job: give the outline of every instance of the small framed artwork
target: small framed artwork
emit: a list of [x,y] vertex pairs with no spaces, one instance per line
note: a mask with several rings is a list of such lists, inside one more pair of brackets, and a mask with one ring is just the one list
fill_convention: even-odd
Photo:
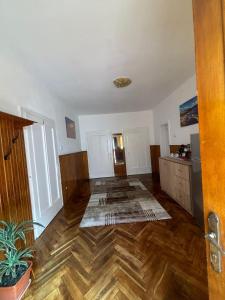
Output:
[[75,126],[75,122],[67,117],[65,117],[66,129],[68,139],[69,138],[76,139],[76,133]]
[[189,126],[190,125],[197,124],[198,122],[198,105],[197,96],[196,96],[185,102],[181,105],[179,106],[180,114],[180,121],[181,127]]

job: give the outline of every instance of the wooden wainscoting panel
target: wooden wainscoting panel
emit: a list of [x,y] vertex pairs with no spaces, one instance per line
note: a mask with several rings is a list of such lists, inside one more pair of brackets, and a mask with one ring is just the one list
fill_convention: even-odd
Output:
[[61,177],[63,197],[64,204],[71,200],[75,199],[78,195],[82,196],[90,193],[89,189],[89,185],[85,185],[89,179],[88,163],[87,152],[82,150],[81,152],[73,153],[65,155],[60,155],[59,157],[61,173]]
[[114,162],[114,168],[115,176],[120,177],[126,176],[127,174],[126,167],[126,163],[120,164],[115,164]]
[[61,176],[62,188],[64,204],[65,203],[75,194],[76,194],[77,184],[77,177],[75,159],[75,154],[70,154],[68,155],[63,155],[59,157],[60,162]]
[[159,175],[159,165],[160,149],[160,145],[150,145],[150,153],[152,169],[152,174],[157,175]]
[[[25,126],[31,125],[33,122],[14,116],[0,112],[0,182],[1,186],[0,195],[0,219],[5,221],[20,222],[26,220],[32,220],[32,213],[29,188],[26,158],[24,141],[23,128]],[[28,237],[28,244],[33,244],[33,233],[30,233]]]
[[170,153],[174,153],[178,152],[179,149],[181,145],[170,145]]

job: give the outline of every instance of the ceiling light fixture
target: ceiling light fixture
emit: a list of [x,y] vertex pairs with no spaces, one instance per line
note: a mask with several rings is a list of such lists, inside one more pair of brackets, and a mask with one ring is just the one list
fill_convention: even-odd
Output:
[[132,82],[133,81],[129,78],[125,77],[119,77],[117,78],[113,81],[114,85],[118,88],[123,88],[129,86]]

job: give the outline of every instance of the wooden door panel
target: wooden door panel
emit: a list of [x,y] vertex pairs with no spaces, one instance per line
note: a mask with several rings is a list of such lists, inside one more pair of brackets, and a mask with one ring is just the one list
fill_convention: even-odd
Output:
[[[224,207],[225,199],[225,101],[224,50],[224,26],[225,12],[224,10],[225,4],[224,0],[193,0],[196,53],[196,62],[197,82],[199,109],[200,141],[201,150],[202,170],[205,227],[205,231],[208,232],[207,220],[209,212],[213,211],[220,217],[221,227],[221,243],[225,247],[225,211]],[[209,287],[209,298],[219,300],[225,298],[225,256],[222,260],[222,273],[216,273],[212,268],[210,264],[209,251],[209,242],[207,242],[208,275]]]

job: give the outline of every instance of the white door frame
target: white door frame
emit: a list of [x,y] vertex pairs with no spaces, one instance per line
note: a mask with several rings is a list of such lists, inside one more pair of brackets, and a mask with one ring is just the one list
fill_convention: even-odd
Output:
[[[39,209],[38,203],[36,203],[37,199],[38,195],[38,191],[34,191],[36,185],[34,183],[32,178],[34,177],[35,179],[35,174],[33,174],[29,159],[30,155],[30,151],[33,151],[31,146],[28,140],[28,135],[26,127],[24,129],[24,133],[27,156],[27,163],[28,173],[30,192],[32,208],[32,212],[33,220],[38,222],[37,218]],[[52,120],[41,115],[37,113],[21,107],[20,110],[22,117],[29,119],[34,122],[44,126],[45,123],[51,124],[51,125],[55,130],[55,124],[54,120]],[[56,163],[57,167],[57,173],[59,197],[60,199],[55,207],[55,214],[60,210],[63,205],[62,189],[60,171],[58,158]],[[35,239],[39,236],[42,231],[42,229],[38,227],[34,228]],[[50,185],[48,185],[48,189],[49,195],[51,194],[50,187]],[[57,150],[57,143],[55,140],[56,148]],[[56,158],[58,155],[58,153],[55,153]],[[47,176],[49,176],[48,170],[47,172]],[[55,133],[55,139],[56,137],[56,131]],[[36,195],[37,197],[35,197],[35,193]],[[48,180],[49,182],[49,177]],[[51,198],[50,201],[52,200]]]
[[[108,150],[109,160],[111,161],[112,169],[112,174],[111,172],[110,177],[113,176],[111,177],[115,176],[114,169],[113,152],[113,144],[112,135],[111,131],[106,130],[106,131],[101,130],[99,131],[87,132],[86,135],[86,141],[87,153],[89,154],[88,141],[88,137],[90,136],[97,135],[108,135],[109,137],[110,143],[108,143]],[[92,179],[92,173],[91,173],[89,169],[90,176]],[[88,155],[89,167],[90,165],[89,155]],[[104,176],[98,176],[101,177],[106,177]],[[99,178],[97,177],[93,177],[94,178]]]
[[32,121],[40,124],[44,124],[45,121],[55,122],[53,120],[46,117],[38,113],[31,110],[27,109],[23,107],[20,107],[20,111],[21,117],[28,119]]
[[166,142],[163,140],[162,133],[162,126],[167,126],[168,130],[168,151],[167,155],[171,154],[170,153],[170,148],[171,138],[170,134],[171,130],[170,121],[168,120],[167,122],[160,124],[160,148],[161,156],[166,156],[164,155],[163,155],[162,151],[163,147],[161,146]]
[[[150,140],[149,129],[148,127],[135,127],[137,128],[133,128],[125,129],[123,131],[124,143],[125,147],[126,163],[127,171],[127,175],[144,174],[150,173],[151,171],[151,167],[149,151]],[[134,173],[134,169],[129,171],[128,158],[130,150],[131,151],[128,146],[127,135],[127,134],[132,133],[136,133],[140,132],[141,134],[145,134],[146,138],[146,146],[145,153],[144,153],[140,155],[145,155],[146,161],[146,166],[145,164],[144,168],[139,166]]]

